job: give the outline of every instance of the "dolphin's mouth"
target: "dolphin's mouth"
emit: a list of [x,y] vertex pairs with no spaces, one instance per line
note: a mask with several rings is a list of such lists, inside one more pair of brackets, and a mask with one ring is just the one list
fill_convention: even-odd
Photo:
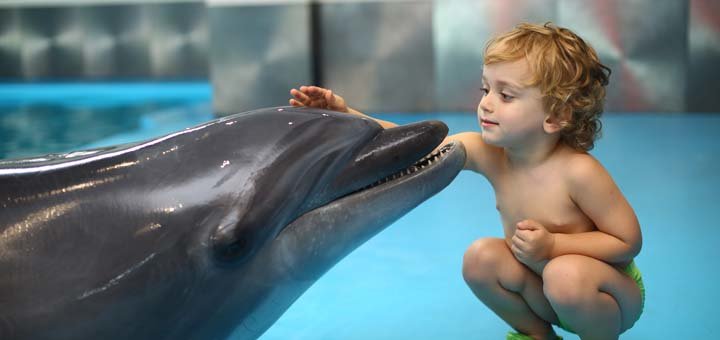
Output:
[[466,158],[466,152],[463,143],[452,141],[402,169],[331,201],[303,214],[285,228],[278,236],[275,246],[284,263],[283,268],[288,269],[295,280],[303,281],[318,278],[337,261],[383,229],[447,186],[462,169]]
[[395,182],[401,179],[416,176],[440,162],[452,148],[450,144],[438,149],[448,132],[448,127],[440,121],[423,121],[386,129],[382,129],[378,124],[379,132],[375,137],[355,153],[354,157],[343,169],[339,171],[335,179],[317,193],[313,199],[307,201],[300,214],[348,196],[372,190],[385,184]]
[[434,152],[422,158],[409,167],[385,177],[360,189],[345,195],[348,196],[380,186],[390,182],[395,181],[407,177],[412,177],[420,174],[419,173],[438,165],[440,162],[455,146],[454,142],[451,142],[434,151]]

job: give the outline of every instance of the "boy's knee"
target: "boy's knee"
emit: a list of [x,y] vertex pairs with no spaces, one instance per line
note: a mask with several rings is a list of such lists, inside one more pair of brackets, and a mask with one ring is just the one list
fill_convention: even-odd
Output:
[[499,239],[484,238],[474,241],[469,247],[464,254],[462,271],[464,279],[468,283],[480,284],[490,282],[497,282],[497,277],[496,272],[497,264],[501,259],[502,255],[500,246],[504,246],[503,240]]
[[543,290],[546,297],[554,306],[571,306],[579,304],[585,299],[590,288],[587,284],[582,270],[581,263],[576,257],[578,255],[567,255],[558,257],[550,261],[545,267],[542,274],[543,282]]

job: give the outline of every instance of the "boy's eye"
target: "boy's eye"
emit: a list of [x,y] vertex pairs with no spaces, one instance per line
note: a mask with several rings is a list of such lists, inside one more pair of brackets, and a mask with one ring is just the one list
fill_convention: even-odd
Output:
[[506,101],[509,101],[513,99],[514,97],[510,95],[503,93],[501,93],[502,99]]
[[480,89],[483,95],[487,95],[489,93],[489,89],[485,87],[483,87]]

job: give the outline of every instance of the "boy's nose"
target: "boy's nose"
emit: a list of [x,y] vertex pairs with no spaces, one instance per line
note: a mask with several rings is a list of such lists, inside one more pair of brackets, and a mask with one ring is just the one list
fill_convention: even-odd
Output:
[[478,109],[479,113],[484,112],[492,112],[490,104],[489,96],[488,95],[484,95],[481,99],[478,105]]

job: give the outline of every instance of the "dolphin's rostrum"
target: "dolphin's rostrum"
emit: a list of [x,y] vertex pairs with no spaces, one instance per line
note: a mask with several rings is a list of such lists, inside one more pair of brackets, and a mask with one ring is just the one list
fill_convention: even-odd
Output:
[[26,159],[0,161],[0,339],[212,339],[250,339],[259,337],[314,281],[355,248],[450,183],[464,165],[465,151],[460,143],[449,144],[429,155],[447,135],[447,127],[439,122],[421,122],[384,130],[372,120],[347,114],[314,109],[283,107],[233,115],[156,139],[128,145]]

